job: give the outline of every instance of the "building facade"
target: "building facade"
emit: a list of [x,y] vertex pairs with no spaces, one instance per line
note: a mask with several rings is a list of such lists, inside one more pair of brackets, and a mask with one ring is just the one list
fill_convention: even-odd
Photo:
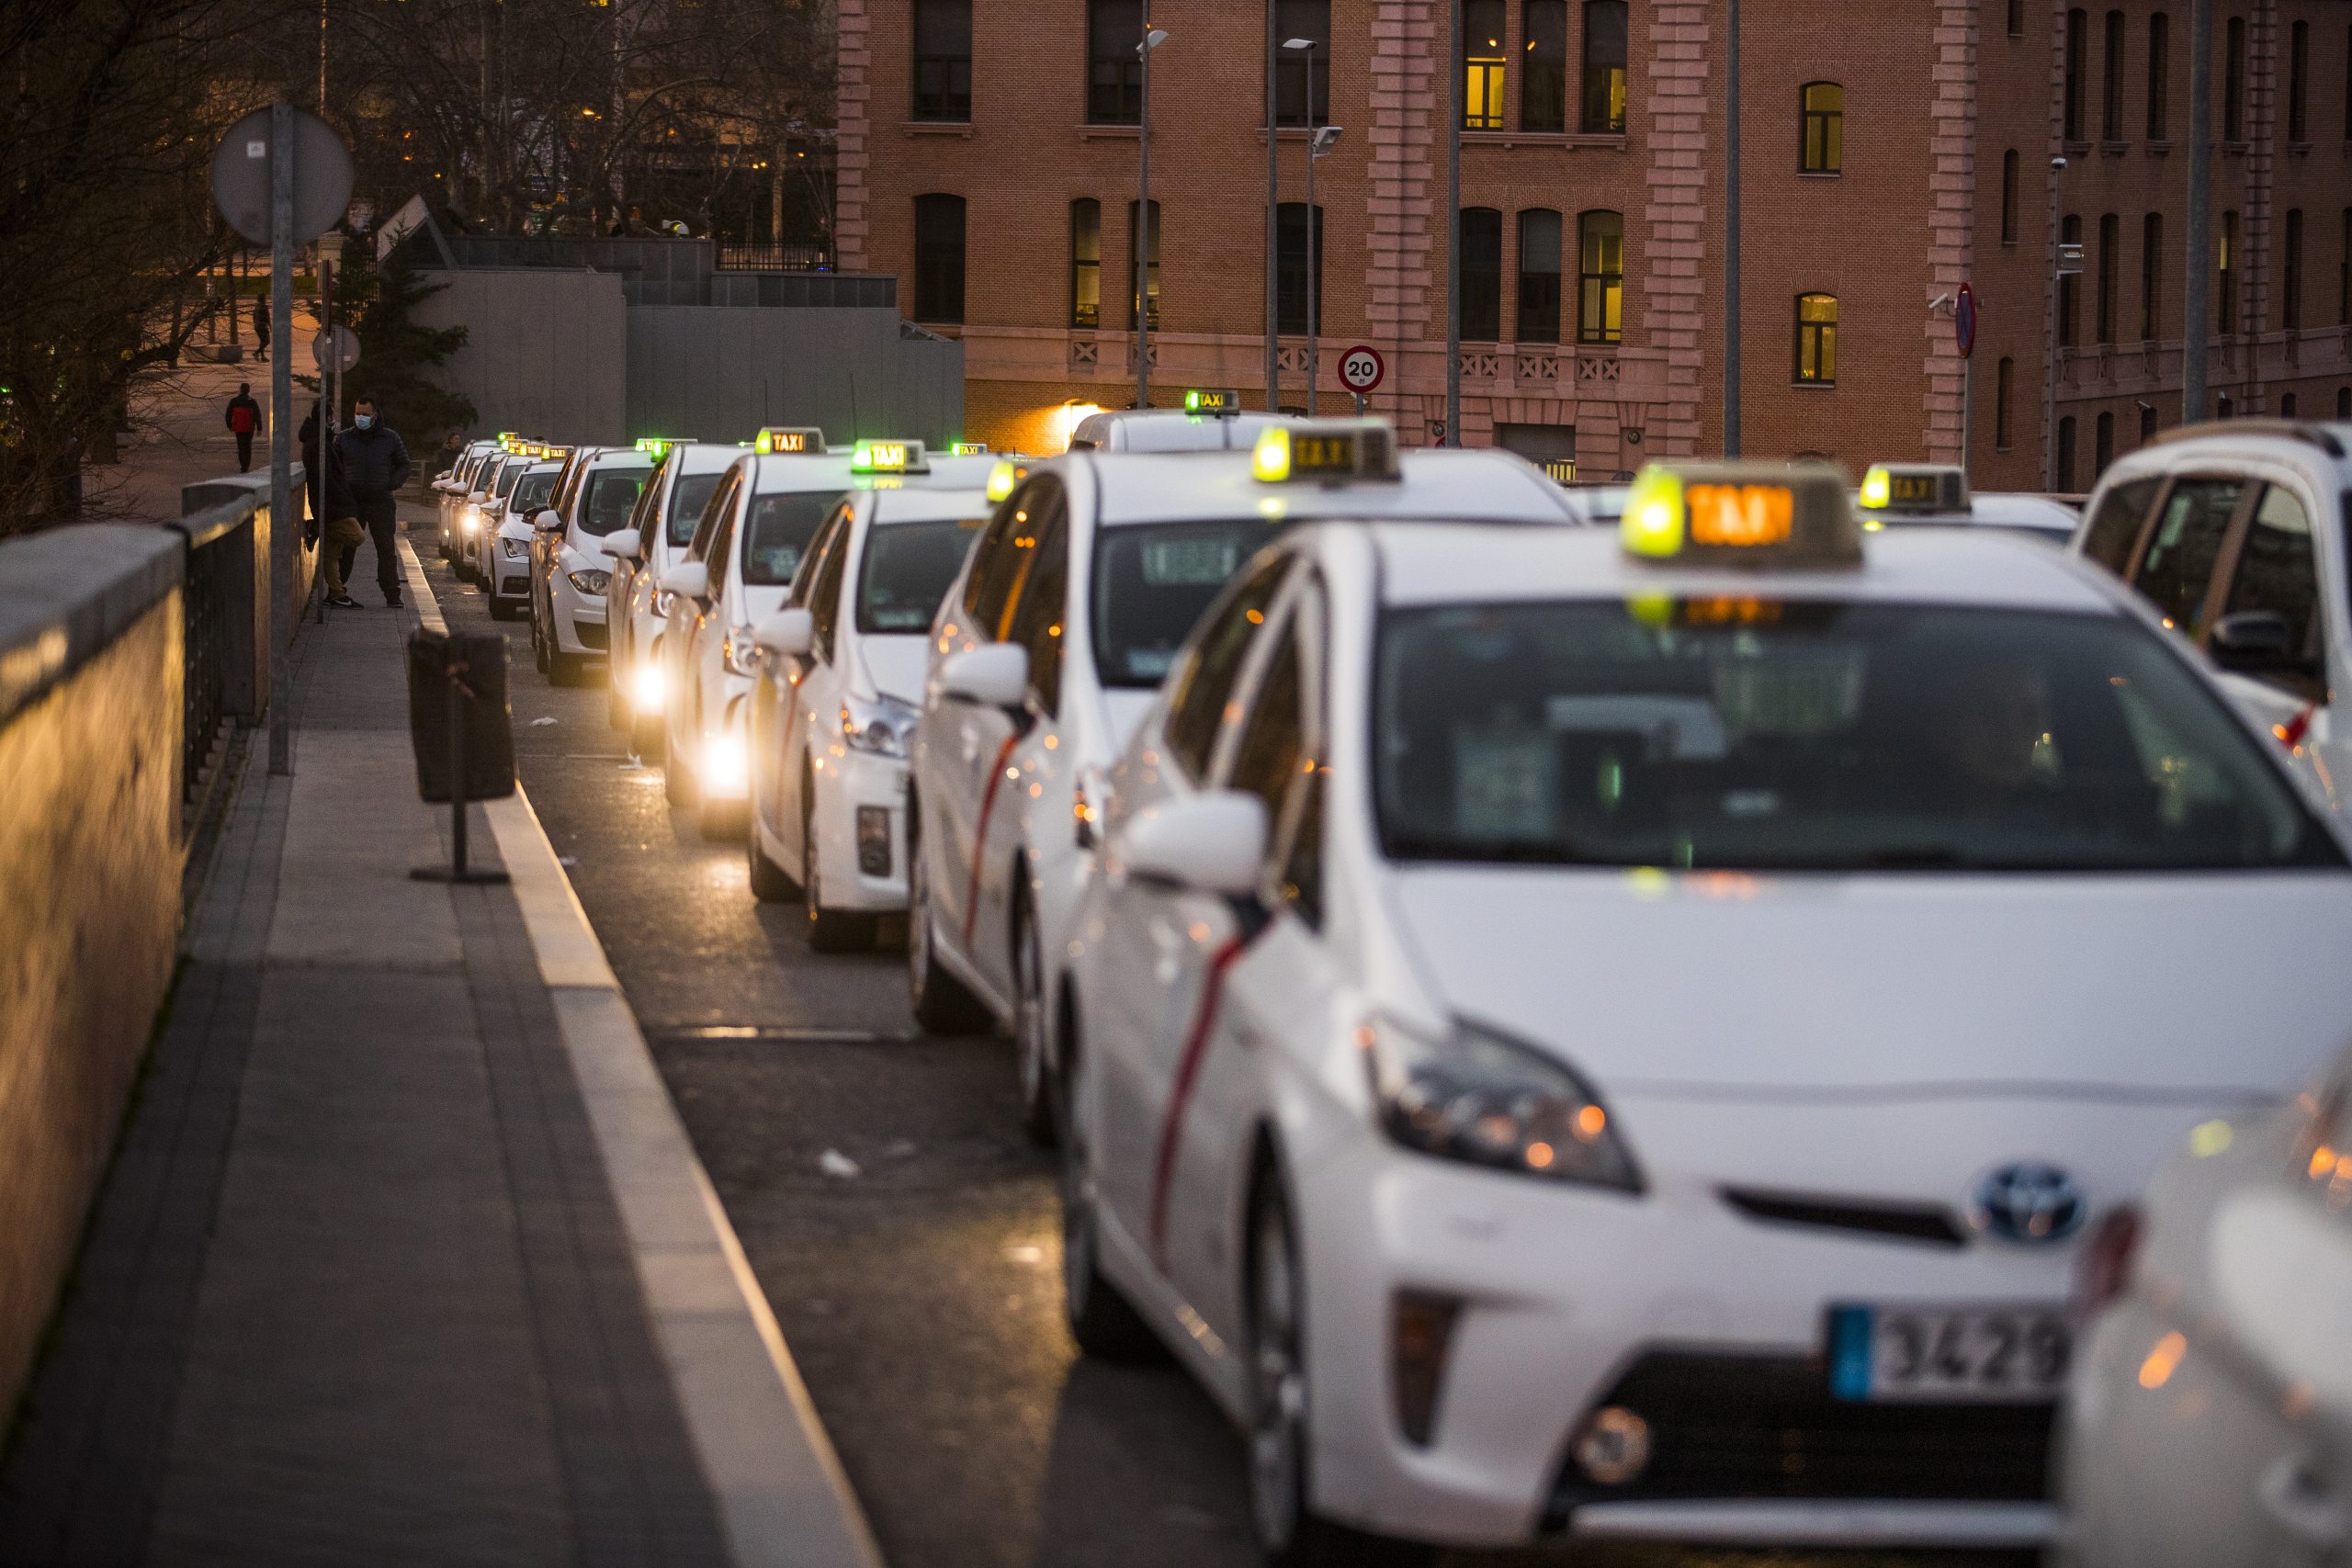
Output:
[[[1749,456],[1954,460],[1963,446],[1980,488],[2084,490],[2101,461],[2179,422],[2189,69],[2188,0],[2076,7],[2044,0],[1744,0],[1738,58],[1740,447]],[[1340,351],[1369,344],[1387,367],[1369,403],[1416,444],[1441,438],[1445,412],[1449,69],[1462,73],[1462,440],[1502,444],[1603,479],[1653,457],[1723,451],[1728,367],[1729,0],[1462,0],[1461,57],[1441,0],[1273,0],[1275,49],[1275,297],[1283,406],[1306,405],[1308,234],[1317,233],[1317,411],[1346,411]],[[838,249],[844,269],[895,274],[910,318],[966,343],[967,436],[1021,451],[1058,451],[1076,415],[1132,403],[1142,0],[840,0]],[[2352,404],[2352,12],[2339,0],[2221,0],[2213,6],[2211,412],[2334,414]],[[1170,36],[1151,57],[1150,356],[1155,403],[1204,385],[1265,397],[1268,57],[1264,5],[1161,0],[1148,22]],[[1979,313],[1973,359],[1962,364],[1951,312],[1964,282]],[[1309,127],[1343,128],[1315,172],[1315,218],[1306,205]],[[2058,277],[2061,241],[2083,244],[2080,274]]]

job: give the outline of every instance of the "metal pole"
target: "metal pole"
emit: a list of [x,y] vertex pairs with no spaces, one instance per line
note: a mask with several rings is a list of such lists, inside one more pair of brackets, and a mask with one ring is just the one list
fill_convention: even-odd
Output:
[[1316,47],[1311,43],[1306,53],[1306,413],[1312,418],[1318,411],[1317,345],[1317,249],[1316,240],[1317,220],[1315,182],[1316,141],[1320,121],[1315,112],[1313,95]]
[[468,697],[468,690],[454,645],[444,643],[444,656],[447,660],[447,695],[453,883],[467,882],[468,840],[467,810],[468,775],[464,705]]
[[1139,197],[1136,221],[1132,228],[1135,248],[1135,292],[1136,408],[1149,408],[1148,335],[1149,332],[1148,279],[1152,229],[1149,190],[1150,78],[1150,23],[1147,10],[1138,52],[1140,57]]
[[1447,326],[1445,379],[1445,446],[1461,446],[1461,388],[1460,367],[1461,332],[1461,138],[1464,87],[1463,65],[1464,21],[1462,0],[1448,0],[1451,54],[1445,65],[1451,78],[1449,95],[1447,207]]
[[2045,385],[2043,436],[2042,491],[2053,493],[2057,489],[2056,467],[2059,296],[2064,287],[2060,259],[2062,212],[2062,184],[2067,160],[2062,155],[2054,160],[2049,186],[2047,288],[2045,298]]
[[1972,410],[1973,382],[1973,354],[1963,356],[1960,458],[1963,487],[1967,484],[1973,431]]
[[2184,302],[2182,422],[2190,424],[2207,419],[2211,270],[2210,192],[2211,91],[2211,0],[2192,0],[2190,14],[2190,126],[2186,206],[2187,254]]
[[1736,458],[1742,455],[1741,242],[1740,0],[1727,0],[1726,102],[1726,168],[1724,272],[1724,383],[1723,405],[1723,446],[1725,457]]
[[1279,410],[1280,374],[1278,357],[1278,152],[1276,0],[1265,0],[1266,103],[1265,320],[1264,368],[1267,410],[1271,412]]
[[290,661],[288,637],[277,628],[291,601],[295,548],[300,531],[293,520],[290,472],[291,378],[289,344],[292,327],[292,249],[295,130],[292,105],[281,97],[271,111],[271,306],[272,337],[279,350],[271,363],[270,492],[271,605],[260,621],[271,641],[272,665],[269,773],[290,776]]

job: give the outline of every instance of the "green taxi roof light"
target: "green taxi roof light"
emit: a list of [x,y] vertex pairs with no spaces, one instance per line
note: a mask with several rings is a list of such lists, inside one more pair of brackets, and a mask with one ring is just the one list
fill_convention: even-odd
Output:
[[1885,465],[1875,465],[1867,470],[1860,490],[1860,502],[1866,508],[1878,509],[1885,507],[1888,503],[1891,490],[1891,476]]
[[1235,414],[1240,412],[1240,397],[1238,391],[1231,389],[1191,389],[1185,392],[1184,409],[1187,412],[1222,416]]

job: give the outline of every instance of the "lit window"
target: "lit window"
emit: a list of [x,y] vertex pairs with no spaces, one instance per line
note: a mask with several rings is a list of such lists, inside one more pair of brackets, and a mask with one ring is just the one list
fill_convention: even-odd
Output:
[[1800,384],[1834,385],[1837,376],[1838,298],[1824,293],[1801,294],[1796,300],[1796,352],[1795,378]]
[[1835,174],[1842,171],[1843,92],[1839,84],[1822,82],[1803,86],[1801,171],[1812,174]]
[[1461,0],[1463,10],[1464,129],[1467,130],[1503,130],[1506,60],[1504,44],[1505,9],[1503,0]]
[[1616,344],[1621,342],[1623,257],[1623,220],[1621,212],[1596,209],[1579,215],[1579,280],[1577,341],[1586,344]]

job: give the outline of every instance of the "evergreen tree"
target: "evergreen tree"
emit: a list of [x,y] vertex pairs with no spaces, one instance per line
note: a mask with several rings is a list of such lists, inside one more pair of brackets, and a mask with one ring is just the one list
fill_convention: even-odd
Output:
[[337,314],[350,323],[361,344],[358,364],[345,378],[348,395],[374,397],[388,423],[400,433],[420,471],[430,468],[438,439],[448,431],[468,429],[479,416],[469,400],[439,385],[433,373],[467,342],[466,327],[432,328],[414,320],[415,307],[447,286],[424,281],[405,246],[397,248],[380,267],[372,265],[367,244],[346,247],[346,270],[337,277]]

